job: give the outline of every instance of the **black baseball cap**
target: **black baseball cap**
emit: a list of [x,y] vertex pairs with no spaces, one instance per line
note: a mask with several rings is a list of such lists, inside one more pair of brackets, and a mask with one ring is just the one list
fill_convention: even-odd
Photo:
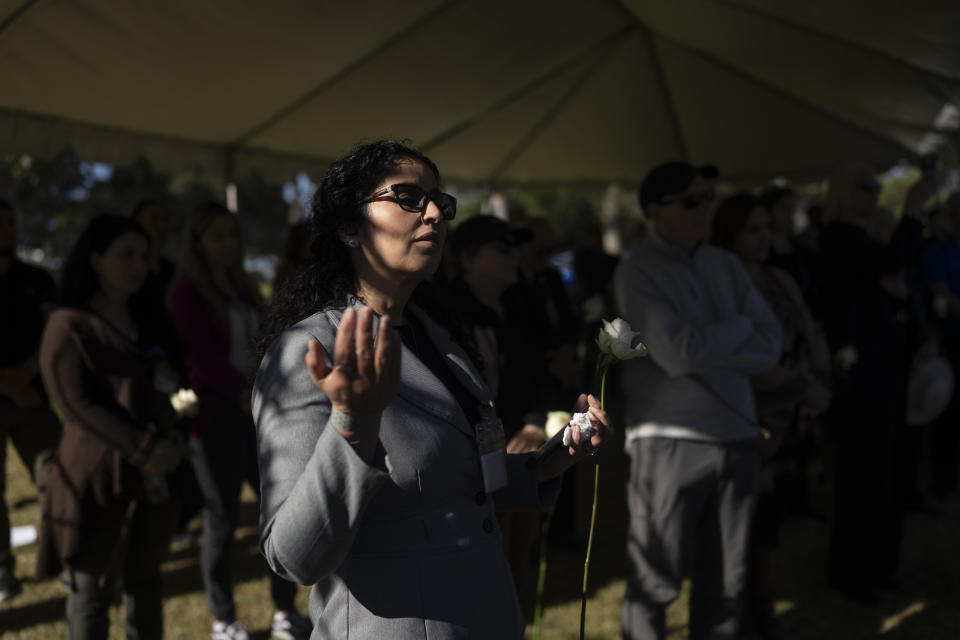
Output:
[[502,242],[516,246],[531,241],[534,233],[529,229],[523,228],[512,228],[500,219],[490,215],[478,215],[470,218],[459,224],[453,231],[450,238],[450,250],[454,255],[471,248],[478,247],[491,242]]
[[666,197],[684,192],[697,175],[709,179],[714,179],[719,175],[718,168],[714,165],[705,165],[696,167],[686,162],[667,162],[659,165],[651,170],[644,179],[638,193],[638,200],[644,211],[649,203],[660,201]]

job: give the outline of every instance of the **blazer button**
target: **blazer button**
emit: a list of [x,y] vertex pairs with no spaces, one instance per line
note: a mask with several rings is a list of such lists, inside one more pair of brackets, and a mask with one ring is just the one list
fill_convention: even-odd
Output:
[[493,522],[489,519],[484,519],[482,525],[483,530],[487,533],[493,533]]
[[481,506],[485,504],[486,500],[486,492],[481,491],[476,494],[475,499],[477,505]]

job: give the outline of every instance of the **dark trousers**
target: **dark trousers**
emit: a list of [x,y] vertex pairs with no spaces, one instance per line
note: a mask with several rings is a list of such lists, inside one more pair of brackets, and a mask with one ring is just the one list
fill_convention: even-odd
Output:
[[641,438],[630,441],[626,447],[631,459],[628,498],[630,517],[627,550],[630,567],[623,607],[623,636],[625,640],[660,640],[665,638],[665,609],[680,593],[686,561],[693,556],[693,589],[690,605],[690,639],[735,640],[738,636],[738,625],[746,576],[748,543],[757,486],[758,459],[756,445],[752,441],[728,445],[668,438]]
[[177,521],[178,504],[175,498],[154,504],[142,499],[134,506],[126,525],[126,536],[120,536],[120,543],[108,549],[97,549],[70,562],[66,605],[68,640],[107,640],[109,624],[108,613],[113,596],[116,579],[122,575],[123,601],[125,616],[125,635],[128,640],[160,640],[163,636],[162,603],[162,575],[160,566],[165,555]]
[[[829,578],[831,585],[854,595],[869,595],[871,591],[895,583],[898,566],[902,533],[903,506],[906,486],[903,453],[905,430],[904,425],[888,413],[865,414],[861,409],[836,414],[832,417],[837,439],[836,474],[833,517],[829,558]],[[858,407],[870,406],[865,399]]]
[[[190,441],[195,452],[192,459],[198,483],[206,504],[204,511],[204,534],[201,549],[201,571],[211,613],[216,620],[229,622],[237,618],[233,596],[232,553],[235,530],[237,526],[242,485],[245,480],[259,496],[260,489],[257,459],[255,428],[251,418],[236,408],[231,407],[220,411],[216,420],[202,438]],[[293,611],[297,584],[289,582],[270,572],[271,592],[276,610]]]
[[11,440],[19,456],[31,475],[41,502],[46,482],[46,469],[54,453],[60,437],[61,427],[58,419],[46,404],[34,408],[22,409],[4,401],[0,405],[0,574],[14,572],[14,559],[10,545],[10,526],[8,509],[5,498],[6,482],[7,437]]

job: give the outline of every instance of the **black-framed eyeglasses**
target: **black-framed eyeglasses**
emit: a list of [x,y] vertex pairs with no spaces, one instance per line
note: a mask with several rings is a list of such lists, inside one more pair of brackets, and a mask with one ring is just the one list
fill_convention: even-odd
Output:
[[[437,189],[427,192],[417,185],[413,184],[392,184],[375,193],[361,204],[386,200],[396,202],[405,211],[419,213],[425,212],[431,200],[436,204],[444,219],[451,220],[455,218],[457,201],[455,197]],[[384,198],[392,192],[393,198]]]
[[668,200],[659,200],[657,204],[666,205],[681,203],[688,210],[695,210],[703,204],[711,204],[715,202],[716,198],[716,191],[711,187],[696,193],[691,194],[684,197]]

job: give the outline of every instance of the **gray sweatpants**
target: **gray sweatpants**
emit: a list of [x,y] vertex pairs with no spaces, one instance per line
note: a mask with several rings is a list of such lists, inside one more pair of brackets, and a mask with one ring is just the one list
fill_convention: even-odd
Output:
[[627,552],[631,566],[623,607],[623,640],[652,640],[665,638],[665,608],[679,595],[686,566],[692,561],[693,590],[690,605],[690,640],[731,640],[737,637],[742,592],[746,581],[749,534],[757,484],[758,463],[756,445],[753,441],[723,444],[665,438],[641,438],[628,442],[627,449],[632,461],[628,489],[629,526]]

